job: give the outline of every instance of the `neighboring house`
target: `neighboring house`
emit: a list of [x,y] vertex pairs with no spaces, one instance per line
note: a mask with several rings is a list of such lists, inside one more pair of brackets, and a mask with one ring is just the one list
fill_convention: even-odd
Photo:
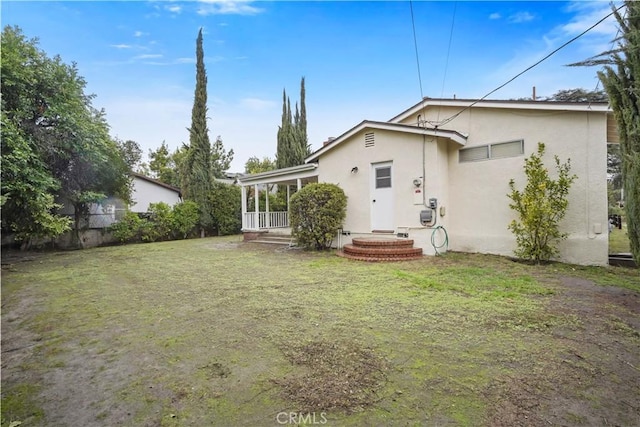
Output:
[[133,173],[133,184],[131,197],[132,202],[129,208],[132,212],[142,213],[147,212],[150,204],[155,203],[163,202],[171,206],[181,202],[182,198],[181,190],[178,188],[157,180],[138,173]]
[[215,178],[215,181],[226,184],[230,185],[234,185],[238,183],[238,178],[243,175],[241,173],[237,173],[225,172],[224,177],[222,178]]
[[243,199],[243,231],[251,231],[288,226],[287,213],[268,212],[268,207],[251,212],[246,212],[246,187],[271,184],[300,187],[308,182],[328,182],[338,184],[349,198],[343,233],[334,240],[341,246],[353,237],[383,234],[407,236],[427,254],[435,254],[432,237],[439,243],[444,240],[444,229],[448,235],[448,249],[455,251],[513,255],[516,240],[506,226],[517,216],[509,207],[509,179],[514,178],[518,189],[527,185],[523,168],[525,158],[536,151],[539,141],[546,144],[545,165],[553,171],[553,156],[558,155],[562,161],[570,157],[572,170],[578,177],[570,189],[567,215],[561,224],[562,231],[568,233],[568,239],[560,244],[560,260],[573,263],[603,265],[608,263],[606,143],[617,142],[616,124],[607,103],[570,103],[543,101],[512,101],[444,99],[425,99],[386,122],[364,121],[327,143],[306,159],[306,165],[240,177]]
[[[171,206],[182,201],[180,189],[157,180],[138,173],[132,173],[132,192],[131,197],[132,201],[128,208],[131,212],[142,213],[147,212],[150,204],[153,203],[164,202]],[[100,229],[108,227],[120,219],[123,212],[127,210],[127,204],[120,199],[113,197],[109,197],[99,203],[92,203],[89,208],[89,213],[88,224],[83,221],[81,225],[83,228],[96,229]],[[63,200],[57,200],[63,206],[59,211],[60,214],[73,217],[74,213],[73,207],[70,203]]]

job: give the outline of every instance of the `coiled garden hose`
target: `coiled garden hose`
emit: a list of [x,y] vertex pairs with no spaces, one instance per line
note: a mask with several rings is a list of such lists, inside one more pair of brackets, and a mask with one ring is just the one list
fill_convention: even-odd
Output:
[[[436,256],[440,255],[439,249],[445,248],[445,252],[448,248],[448,234],[445,228],[441,226],[438,226],[434,228],[433,229],[431,237],[431,243],[435,251]],[[441,229],[444,234],[444,238],[443,242],[439,245],[436,245],[436,232]]]

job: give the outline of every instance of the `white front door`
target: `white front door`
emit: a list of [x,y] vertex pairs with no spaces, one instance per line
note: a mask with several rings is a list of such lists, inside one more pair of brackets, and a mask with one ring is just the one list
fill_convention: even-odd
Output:
[[371,198],[370,202],[371,208],[371,226],[372,230],[387,231],[395,231],[394,220],[393,185],[392,162],[387,162],[383,163],[371,164]]

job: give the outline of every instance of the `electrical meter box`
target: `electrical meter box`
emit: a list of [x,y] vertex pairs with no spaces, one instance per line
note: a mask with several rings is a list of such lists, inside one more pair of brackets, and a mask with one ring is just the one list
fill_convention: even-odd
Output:
[[430,208],[426,210],[422,210],[420,213],[420,221],[422,225],[427,225],[432,222],[433,218],[433,212]]

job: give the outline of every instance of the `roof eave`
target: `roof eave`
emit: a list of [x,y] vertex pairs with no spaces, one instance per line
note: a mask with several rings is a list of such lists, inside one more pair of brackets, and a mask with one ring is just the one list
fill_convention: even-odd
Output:
[[547,101],[496,100],[453,99],[445,98],[425,98],[425,99],[390,119],[389,122],[396,123],[424,109],[445,106],[467,108],[472,104],[472,108],[506,108],[513,109],[571,111],[582,111],[609,112],[612,110],[607,102],[569,102]]
[[466,137],[456,131],[425,128],[410,125],[406,125],[394,123],[369,121],[365,120],[321,148],[304,160],[307,162],[315,161],[326,152],[334,148],[352,136],[365,129],[372,129],[387,130],[397,132],[401,132],[438,137],[446,138],[462,146],[466,146]]

